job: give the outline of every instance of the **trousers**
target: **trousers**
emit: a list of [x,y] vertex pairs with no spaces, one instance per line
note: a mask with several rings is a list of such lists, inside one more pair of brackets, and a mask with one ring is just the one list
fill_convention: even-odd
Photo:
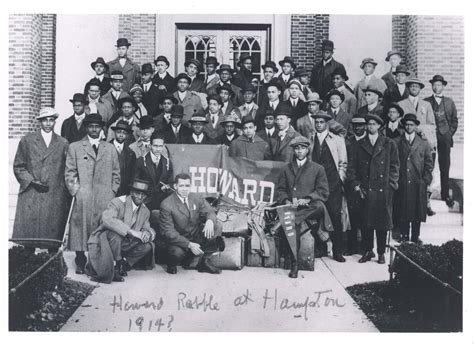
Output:
[[444,200],[449,197],[449,177],[450,163],[451,143],[445,138],[438,136],[438,143],[437,147],[438,151],[438,161],[440,172],[441,194],[441,199]]
[[152,249],[151,243],[144,243],[140,240],[136,238],[123,237],[116,233],[112,231],[107,231],[107,238],[115,261],[121,260],[122,258],[126,258],[129,265],[133,267],[136,263],[149,253]]
[[365,229],[362,232],[362,244],[365,252],[366,251],[372,251],[374,247],[374,232],[376,233],[377,251],[378,255],[386,253],[385,252],[387,236],[387,231],[377,231]]
[[399,223],[400,229],[400,234],[405,236],[407,237],[409,236],[410,228],[410,224],[411,226],[411,241],[415,241],[418,240],[420,233],[421,222],[419,221],[414,221],[410,222],[404,221]]

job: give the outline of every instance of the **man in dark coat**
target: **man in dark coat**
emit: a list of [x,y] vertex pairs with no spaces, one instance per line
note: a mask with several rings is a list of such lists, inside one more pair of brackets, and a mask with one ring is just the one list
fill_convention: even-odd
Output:
[[396,102],[400,102],[400,101],[409,97],[409,91],[405,84],[410,73],[407,67],[403,65],[399,65],[393,72],[395,83],[388,87],[384,94],[384,102],[386,112],[387,110],[387,105]]
[[172,94],[168,94],[163,97],[162,102],[162,112],[157,116],[153,118],[154,127],[156,132],[162,133],[170,129],[171,123],[171,111],[173,106],[177,104],[177,100]]
[[262,139],[268,143],[270,143],[270,139],[273,138],[277,138],[278,136],[278,130],[275,125],[275,115],[273,110],[268,110],[264,117],[264,128],[259,131],[257,131],[257,135],[261,137]]
[[[283,105],[283,101],[281,101],[281,95],[284,89],[282,83],[275,78],[261,87],[261,91],[265,91],[266,94],[265,99],[266,99],[263,103],[259,104],[255,119],[258,131],[265,127],[264,122],[264,118],[269,111],[275,113],[280,110],[282,106],[289,110],[291,115],[294,111],[287,105]],[[265,67],[266,70],[271,67]]]
[[160,90],[165,92],[166,94],[170,94],[174,92],[176,87],[176,83],[174,79],[167,71],[170,65],[168,59],[164,56],[158,56],[154,62],[157,70],[155,75],[154,75],[152,80],[153,84],[157,85]]
[[119,38],[116,45],[118,57],[108,63],[109,71],[112,75],[112,73],[118,71],[122,73],[124,77],[123,84],[123,91],[127,93],[135,83],[140,83],[140,69],[139,65],[135,63],[127,56],[128,50],[131,45],[126,38]]
[[438,158],[441,182],[441,197],[446,203],[451,208],[455,203],[449,195],[449,180],[450,158],[451,147],[453,146],[453,137],[457,130],[458,124],[457,110],[454,101],[450,98],[443,95],[444,89],[447,84],[447,82],[442,75],[435,75],[430,81],[433,91],[433,95],[425,99],[425,101],[429,102],[434,112],[436,123],[436,130],[438,154]]
[[116,125],[111,127],[115,134],[115,138],[110,141],[117,151],[119,161],[121,181],[120,182],[120,186],[116,194],[116,196],[128,195],[130,190],[129,188],[133,180],[133,176],[135,171],[135,166],[137,158],[135,152],[131,150],[127,142],[129,137],[133,132],[131,127],[126,121],[119,121]]
[[191,177],[186,174],[179,174],[175,176],[174,188],[176,191],[163,201],[160,208],[159,221],[160,234],[167,246],[168,264],[167,272],[171,274],[177,274],[177,265],[183,262],[184,266],[186,261],[194,256],[199,256],[201,257],[197,267],[199,272],[206,272],[214,274],[221,273],[220,269],[216,268],[209,261],[209,256],[216,251],[209,248],[215,245],[220,251],[224,250],[225,245],[220,233],[215,212],[209,204],[203,197],[191,192]]
[[[299,136],[291,140],[290,146],[294,151],[293,158],[284,168],[280,175],[277,187],[278,204],[291,204],[297,208],[295,216],[296,231],[296,252],[299,252],[301,222],[308,220],[315,220],[320,221],[325,211],[325,207],[323,203],[327,201],[329,194],[329,187],[324,167],[312,161],[308,156],[309,152],[310,140],[302,136]],[[296,256],[292,255],[291,264],[290,278],[296,278],[298,274],[297,253]]]
[[377,242],[378,263],[385,264],[385,256],[384,256],[387,234],[393,227],[392,217],[393,193],[398,189],[399,169],[400,164],[397,147],[394,141],[379,134],[379,130],[384,121],[377,115],[367,114],[366,118],[368,125],[368,136],[361,140],[355,150],[353,159],[349,162],[348,177],[352,190],[358,193],[362,201],[363,217],[362,241],[365,253],[358,262],[363,263],[371,260],[375,256],[373,252],[374,231],[376,232]]
[[389,138],[394,139],[398,137],[403,136],[404,132],[403,124],[402,126],[401,121],[404,115],[404,111],[397,103],[393,103],[386,106],[388,113],[383,115],[388,119],[387,125],[382,129],[382,133]]
[[241,88],[232,83],[232,76],[233,70],[230,65],[226,64],[222,64],[216,72],[219,76],[219,81],[212,86],[206,89],[206,93],[210,96],[215,95],[219,95],[218,88],[222,88],[226,84],[231,91],[231,95],[230,98],[233,105],[235,106],[239,106],[244,103],[243,98],[241,92]]
[[106,123],[111,119],[115,111],[114,104],[105,98],[101,97],[100,85],[100,81],[92,79],[88,84],[88,89],[86,94],[87,100],[87,104],[85,110],[86,116],[92,113],[96,113],[100,115]]
[[[382,118],[384,111],[382,104],[380,102],[383,96],[382,92],[375,88],[368,88],[363,90],[366,102],[367,104],[358,109],[358,114],[364,116],[370,114],[376,115]],[[387,119],[384,119],[384,123],[385,121]]]
[[295,123],[300,118],[307,114],[307,105],[304,100],[300,98],[302,91],[302,86],[298,80],[292,80],[288,82],[287,86],[289,93],[289,98],[282,103],[286,104],[291,107],[292,111],[292,117]]
[[239,59],[238,64],[240,69],[232,78],[232,83],[241,89],[246,88],[252,85],[251,81],[252,81],[253,77],[252,70],[252,57],[247,54],[242,54]]
[[394,217],[397,218],[402,241],[409,241],[410,224],[411,226],[411,242],[420,243],[419,239],[421,222],[425,222],[427,214],[427,189],[432,180],[433,163],[430,146],[427,140],[416,134],[416,128],[420,123],[417,119],[415,114],[406,114],[402,120],[405,131],[404,135],[396,139],[400,161],[400,169],[399,188],[395,194],[394,205]]
[[[114,71],[110,73],[111,83],[111,87],[105,95],[101,97],[104,100],[106,100],[113,105],[114,113],[120,109],[118,103],[120,99],[125,98],[131,96],[123,89],[124,79],[124,75],[119,71]],[[110,118],[103,118],[106,123],[110,122]]]
[[85,106],[87,105],[87,101],[86,97],[82,94],[76,93],[70,101],[73,105],[74,114],[66,119],[63,123],[61,127],[61,136],[67,139],[69,143],[78,141],[84,137],[87,133],[85,126],[83,125],[83,121],[86,115],[85,112]]
[[201,62],[195,59],[189,59],[184,63],[185,69],[187,75],[191,80],[188,91],[194,91],[198,93],[206,93],[206,86],[204,82],[199,73],[201,72],[202,66]]
[[[64,180],[65,160],[68,143],[66,139],[54,133],[54,126],[58,113],[52,108],[43,108],[36,118],[40,123],[40,130],[26,135],[20,140],[13,164],[13,170],[20,187],[16,209],[12,238],[14,242],[24,245],[29,250],[34,252],[36,248],[47,248],[52,252],[57,251],[61,243],[67,219],[68,209],[66,204],[67,194]],[[34,241],[28,240],[23,241],[22,239],[35,239]]]
[[184,111],[183,106],[179,105],[173,105],[171,109],[171,125],[163,131],[164,140],[166,144],[183,144],[186,138],[192,134],[192,130],[188,127],[182,124],[183,117],[184,115]]
[[287,88],[291,85],[289,84],[294,78],[292,74],[296,68],[296,64],[290,56],[285,56],[283,60],[279,61],[279,64],[282,70],[282,71],[277,78],[285,85],[285,88]]
[[209,88],[210,88],[215,85],[219,82],[219,76],[216,72],[217,67],[221,64],[217,61],[217,58],[213,56],[208,56],[206,59],[205,63],[206,73],[206,77],[204,82],[206,86],[206,93]]
[[386,83],[387,89],[396,86],[396,80],[394,75],[397,67],[400,65],[402,58],[401,52],[395,49],[388,51],[385,61],[390,63],[390,70],[380,78]]
[[[346,83],[349,79],[345,71],[338,68],[336,68],[331,74],[332,81],[333,87],[344,95],[344,100],[341,105],[341,108],[347,113],[353,116],[357,113],[358,108],[357,107],[357,100],[354,95],[353,91]],[[325,108],[330,107],[327,102]],[[324,97],[327,95],[322,95],[320,96]]]
[[217,144],[223,144],[229,147],[239,136],[236,130],[241,128],[241,121],[239,117],[235,114],[231,114],[226,117],[222,120],[220,124],[223,128],[224,132],[215,140]]
[[142,65],[141,73],[142,83],[143,92],[142,101],[147,111],[149,116],[157,116],[160,110],[159,106],[163,98],[166,94],[164,90],[160,90],[158,86],[153,84],[152,80],[153,72],[153,68],[150,63],[146,63]]
[[242,157],[253,160],[257,161],[264,160],[266,152],[268,148],[268,143],[266,142],[254,132],[256,132],[255,120],[249,115],[244,117],[242,121],[242,127],[243,135],[234,140],[230,145],[229,152],[229,156],[234,157]]
[[[279,80],[275,76],[278,71],[278,67],[274,61],[267,61],[262,67],[263,72],[264,76],[262,80],[258,81],[256,86],[255,84],[256,90],[256,102],[260,108],[264,104],[269,102],[267,90],[269,85],[274,85],[276,82],[281,90],[281,92],[279,95],[279,99],[282,100],[283,98],[283,92],[286,86]],[[257,126],[259,125],[257,122]]]
[[322,51],[323,57],[322,61],[315,65],[312,70],[311,75],[311,79],[310,86],[312,87],[313,91],[324,97],[329,90],[333,88],[332,82],[331,73],[337,68],[345,72],[345,68],[343,64],[340,63],[333,59],[334,45],[333,41],[327,40],[323,40],[322,45]]
[[190,91],[189,86],[191,83],[191,78],[185,73],[180,73],[175,78],[177,87],[177,91],[172,94],[177,100],[179,105],[183,106],[184,112],[184,116],[183,121],[185,125],[190,126],[188,122],[191,118],[194,113],[203,110],[202,102],[200,96],[195,92]]
[[188,144],[212,144],[216,143],[204,132],[204,126],[208,123],[208,119],[207,119],[202,111],[198,112],[189,120],[192,129],[192,133],[185,137],[183,143]]
[[84,94],[87,94],[90,82],[94,80],[98,81],[100,85],[101,96],[105,95],[111,87],[110,82],[112,80],[105,75],[108,71],[108,66],[102,57],[98,57],[95,61],[91,63],[91,68],[95,71],[96,75],[86,83],[84,90]]
[[329,105],[328,112],[332,117],[335,121],[342,125],[348,132],[352,130],[350,125],[353,114],[348,113],[341,107],[345,100],[345,97],[343,93],[336,89],[332,89],[334,90],[329,91],[326,96],[326,100]]

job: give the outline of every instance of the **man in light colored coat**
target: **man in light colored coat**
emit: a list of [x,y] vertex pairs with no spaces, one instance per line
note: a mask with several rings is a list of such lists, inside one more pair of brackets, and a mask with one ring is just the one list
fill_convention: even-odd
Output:
[[128,92],[135,83],[140,83],[140,69],[139,65],[135,63],[127,56],[128,50],[131,45],[126,38],[119,38],[116,45],[118,57],[117,58],[107,63],[109,70],[111,74],[115,71],[119,71],[124,75],[123,88],[124,92]]
[[191,79],[186,73],[181,73],[175,78],[177,85],[177,91],[172,94],[177,100],[177,104],[182,106],[184,111],[183,123],[187,126],[190,127],[189,121],[194,113],[198,112],[203,111],[203,108],[200,96],[196,93],[189,90],[189,86],[191,83]]
[[376,89],[383,95],[387,87],[385,82],[381,79],[375,76],[374,72],[377,65],[377,62],[372,58],[364,58],[360,66],[360,67],[364,72],[365,76],[357,84],[354,89],[354,93],[357,100],[357,109],[359,109],[368,103],[365,98],[365,94],[364,90],[368,88]]

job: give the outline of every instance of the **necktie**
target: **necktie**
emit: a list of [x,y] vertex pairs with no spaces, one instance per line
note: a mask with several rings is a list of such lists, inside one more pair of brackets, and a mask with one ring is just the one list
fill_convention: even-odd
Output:
[[149,86],[150,85],[144,85],[144,91],[147,92],[148,92]]
[[92,145],[94,151],[97,156],[98,153],[98,146],[95,144]]
[[122,146],[121,145],[117,145],[119,146],[116,146],[118,153],[121,154],[122,150]]
[[213,122],[213,126],[215,127],[217,123],[217,116],[215,115],[213,115],[212,122]]
[[186,198],[185,197],[183,202],[185,206],[189,213],[190,213],[190,208],[188,202]]
[[137,207],[133,212],[132,216],[131,223],[130,227],[133,228],[133,226],[134,226],[136,222],[138,217],[138,213],[139,207]]
[[271,107],[274,111],[275,110],[275,106],[273,102],[271,103]]

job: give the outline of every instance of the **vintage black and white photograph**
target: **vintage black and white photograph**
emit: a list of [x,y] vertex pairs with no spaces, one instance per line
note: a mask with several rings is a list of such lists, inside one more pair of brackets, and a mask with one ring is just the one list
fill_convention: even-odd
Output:
[[63,14],[54,11],[8,14],[8,155],[8,321],[8,332],[280,332],[461,333],[467,331],[463,305],[464,141],[465,17],[460,14],[402,14],[409,10],[402,7],[391,14],[319,14],[316,4],[311,12],[286,9],[286,15],[268,7],[265,14],[236,13],[200,14],[181,6],[177,15],[137,9],[114,14]]

